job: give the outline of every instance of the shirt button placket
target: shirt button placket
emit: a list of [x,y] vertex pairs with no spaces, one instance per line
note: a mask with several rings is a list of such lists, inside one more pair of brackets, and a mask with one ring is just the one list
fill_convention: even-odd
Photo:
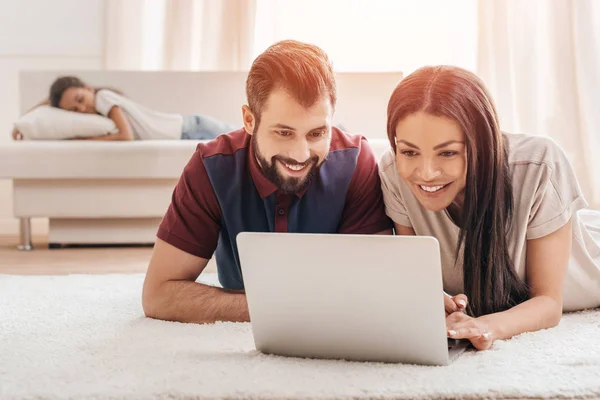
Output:
[[288,203],[284,197],[277,196],[275,207],[275,232],[287,232],[288,228],[287,213],[287,205]]

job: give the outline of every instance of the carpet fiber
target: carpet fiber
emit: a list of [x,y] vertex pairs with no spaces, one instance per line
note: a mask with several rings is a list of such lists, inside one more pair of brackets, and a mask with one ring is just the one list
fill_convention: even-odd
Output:
[[179,324],[144,318],[140,303],[143,275],[81,275],[46,277],[0,275],[0,399],[115,399],[232,398],[274,399],[303,398],[333,399],[459,398],[600,397],[600,311],[591,311],[565,315],[557,328],[523,335],[508,341],[496,342],[492,349],[484,352],[468,352],[448,367],[436,367],[298,359],[264,355],[255,351],[250,324],[219,323],[214,325]]

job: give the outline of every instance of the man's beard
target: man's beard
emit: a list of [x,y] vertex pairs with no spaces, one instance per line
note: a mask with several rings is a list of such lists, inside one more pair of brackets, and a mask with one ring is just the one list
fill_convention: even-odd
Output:
[[[283,192],[287,194],[293,194],[303,192],[310,184],[315,177],[320,166],[318,156],[313,156],[304,162],[300,163],[293,159],[277,155],[272,157],[270,165],[259,151],[255,133],[251,139],[253,150],[264,175],[267,179],[273,183]],[[277,168],[277,160],[289,165],[298,166],[308,166],[309,170],[307,174],[301,178],[285,176],[280,173]]]

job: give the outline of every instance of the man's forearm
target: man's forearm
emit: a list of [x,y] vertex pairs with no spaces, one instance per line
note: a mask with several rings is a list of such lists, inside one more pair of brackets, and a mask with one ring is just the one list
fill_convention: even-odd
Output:
[[218,321],[249,322],[248,308],[245,294],[240,292],[233,292],[195,282],[185,281],[169,281],[162,284],[153,294],[154,298],[147,302],[152,305],[146,311],[146,315],[152,318],[189,323],[212,323]]

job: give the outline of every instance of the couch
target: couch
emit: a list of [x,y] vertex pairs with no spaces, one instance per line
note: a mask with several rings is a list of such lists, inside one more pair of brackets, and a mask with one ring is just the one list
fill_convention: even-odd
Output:
[[[0,179],[10,179],[13,186],[13,216],[20,219],[21,239],[20,250],[31,250],[31,218],[47,218],[49,226],[48,239],[51,247],[57,244],[131,244],[154,243],[157,227],[169,204],[174,186],[198,143],[190,140],[117,142],[40,140],[12,142],[0,145]],[[245,72],[149,72],[127,71],[26,71],[20,74],[21,111],[27,110],[43,98],[51,82],[56,76],[67,73],[74,74],[96,86],[106,85],[117,87],[139,102],[166,112],[203,113],[233,124],[241,124],[241,105],[245,103]],[[389,146],[385,132],[387,102],[392,91],[403,75],[399,73],[338,73],[338,102],[335,121],[350,132],[365,135],[379,157]]]

